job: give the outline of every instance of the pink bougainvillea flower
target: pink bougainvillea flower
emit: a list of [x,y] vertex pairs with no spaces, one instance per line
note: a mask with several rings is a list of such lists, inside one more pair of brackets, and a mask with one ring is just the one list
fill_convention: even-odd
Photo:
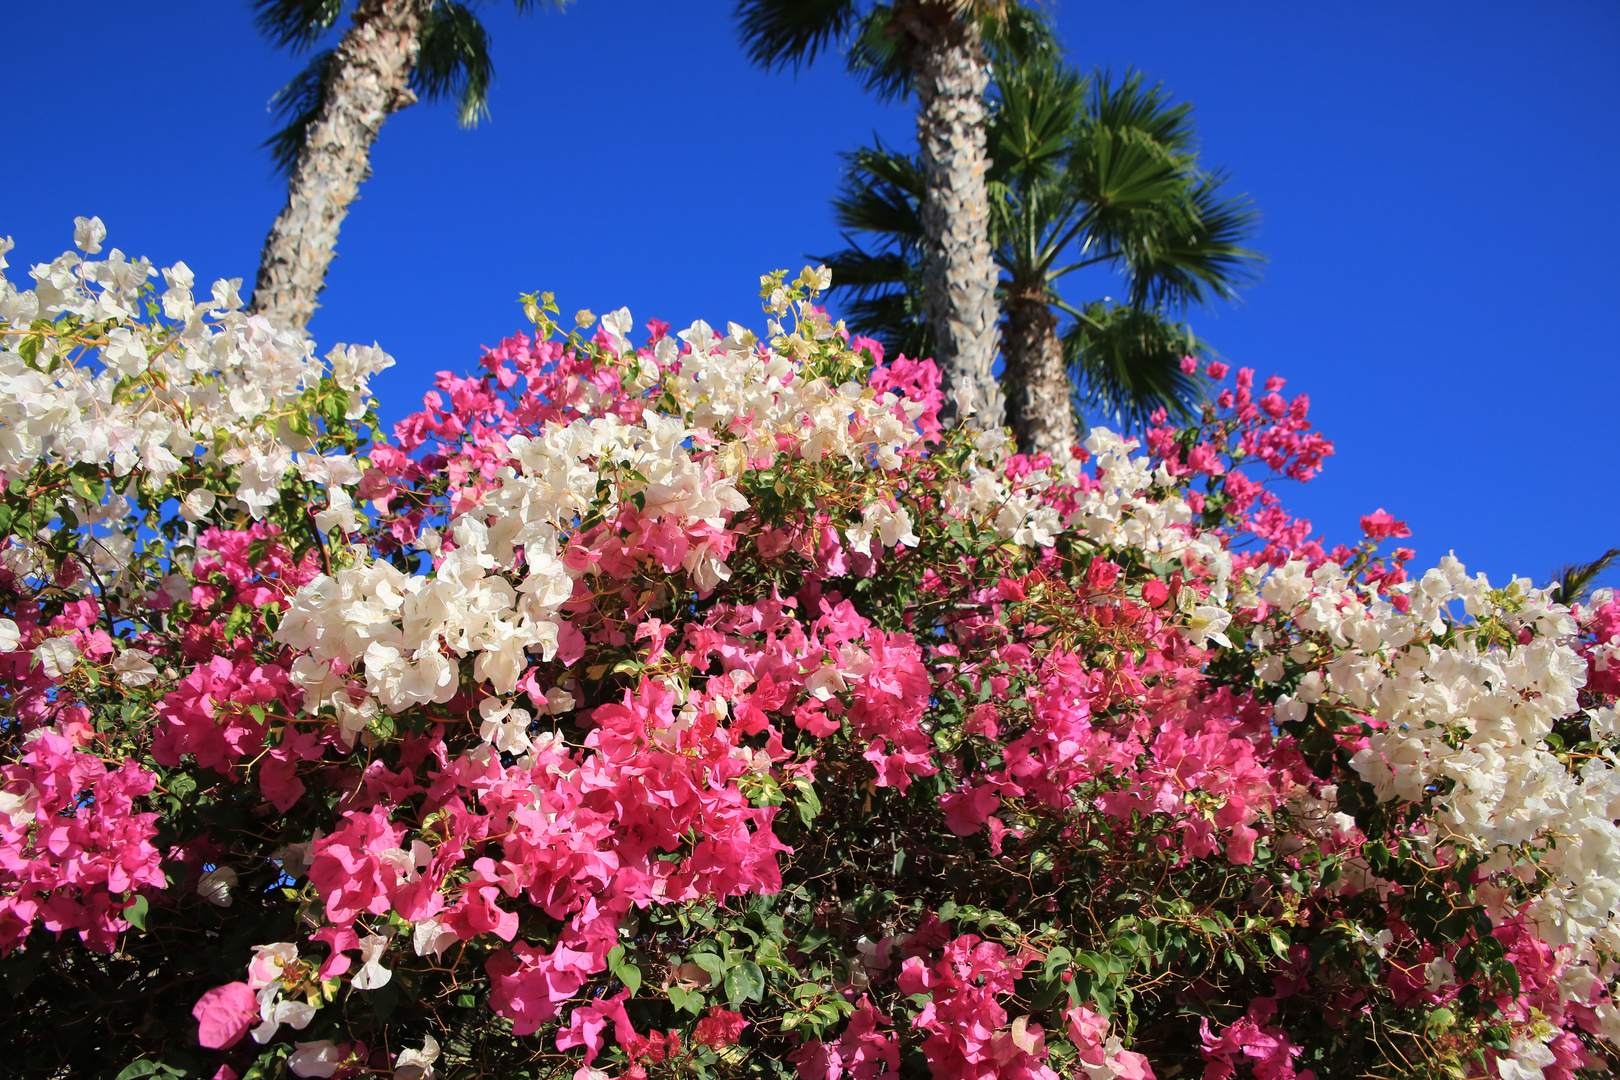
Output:
[[199,1023],[198,1041],[202,1046],[215,1049],[230,1047],[240,1040],[245,1033],[261,1019],[258,998],[245,982],[233,982],[207,991],[193,1008],[192,1013]]

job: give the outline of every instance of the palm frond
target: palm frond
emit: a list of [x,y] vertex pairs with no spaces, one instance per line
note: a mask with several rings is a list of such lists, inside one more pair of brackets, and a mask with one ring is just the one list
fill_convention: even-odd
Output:
[[1139,131],[1172,154],[1190,155],[1196,152],[1197,140],[1189,103],[1173,104],[1162,83],[1149,88],[1145,86],[1142,73],[1129,69],[1116,85],[1108,69],[1101,69],[1095,74],[1087,118],[1089,124],[1100,128]]
[[1090,130],[1072,165],[1069,182],[1076,197],[1089,205],[1090,231],[1094,239],[1124,251],[1143,230],[1144,214],[1153,215],[1153,219],[1184,211],[1185,203],[1179,197],[1184,186],[1184,163],[1141,132],[1127,128],[1094,128]]
[[259,31],[279,47],[290,47],[298,52],[313,47],[323,35],[335,25],[343,10],[345,0],[254,0],[254,22]]
[[979,27],[986,52],[994,67],[1007,69],[1027,64],[1053,63],[1061,59],[1062,49],[1050,18],[1045,12],[1030,4],[1009,2],[989,8],[981,13]]
[[411,76],[411,85],[421,99],[432,101],[453,97],[457,99],[458,123],[465,128],[474,127],[480,119],[488,116],[488,93],[494,77],[488,33],[475,14],[461,2],[439,3],[429,12],[419,36],[420,48],[416,65]]
[[1026,185],[1058,173],[1070,155],[1085,101],[1085,81],[1072,69],[1053,63],[1029,63],[996,67],[996,104],[987,128],[987,146],[992,156],[991,173],[997,177],[1016,177]]
[[1122,430],[1146,426],[1149,416],[1160,407],[1179,417],[1189,416],[1203,389],[1197,379],[1181,370],[1183,356],[1204,354],[1208,349],[1187,327],[1174,324],[1158,313],[1126,305],[1092,302],[1082,310],[1067,308],[1077,319],[1064,338],[1065,356],[1076,391],[1076,403],[1082,410],[1119,425]]
[[859,15],[854,0],[740,0],[735,10],[743,45],[751,61],[768,70],[778,70],[790,66],[796,70],[813,62],[821,52],[833,46],[855,27]]
[[892,5],[877,4],[861,16],[852,34],[846,53],[846,65],[849,71],[862,80],[867,90],[883,101],[904,100],[913,90],[913,71],[902,54],[890,29],[893,13]]
[[335,55],[336,49],[326,49],[315,54],[301,71],[271,98],[271,108],[286,123],[261,146],[269,148],[276,173],[289,176],[306,143],[309,131],[325,104],[329,69]]
[[[1170,320],[1171,308],[1232,294],[1260,258],[1242,246],[1256,219],[1248,200],[1223,194],[1224,175],[1199,171],[1190,110],[1131,72],[1120,82],[1102,74],[1093,83],[1040,51],[1045,17],[1009,2],[1003,5],[1004,28],[1027,14],[1036,58],[1022,65],[1001,61],[992,68],[995,84],[987,142],[991,161],[986,176],[992,247],[1002,274],[1002,292],[1044,290],[1054,307],[1076,318],[1064,341],[1079,408],[1128,429],[1143,426],[1160,407],[1184,418],[1203,394],[1204,382],[1180,370],[1184,356],[1209,352],[1190,329]],[[831,268],[837,309],[851,328],[914,355],[929,355],[932,341],[922,319],[921,251],[924,180],[918,158],[875,144],[852,153],[833,206],[848,247],[820,259]],[[1124,276],[1131,303],[1098,302],[1076,308],[1063,301],[1056,282],[1071,270],[1106,262]],[[863,36],[885,26],[891,9],[878,7],[863,19]],[[998,17],[984,6],[973,17]],[[888,39],[866,38],[892,50]]]
[[873,233],[884,238],[886,244],[908,246],[921,242],[923,235],[920,211],[924,182],[920,164],[915,157],[889,150],[879,140],[874,147],[862,148],[845,157],[850,163],[833,203],[835,219],[842,229]]
[[834,254],[810,257],[828,266],[833,276],[833,289],[842,288],[855,292],[879,292],[908,287],[919,276],[904,254],[896,252],[870,252],[861,247],[846,235],[845,240],[850,246]]
[[1558,571],[1556,579],[1549,587],[1556,602],[1570,607],[1586,599],[1596,579],[1620,559],[1620,548],[1611,548],[1597,559],[1588,563],[1567,565]]
[[923,285],[916,259],[909,253],[897,251],[869,252],[845,235],[850,246],[830,255],[812,256],[832,270],[833,292],[840,313],[851,330],[880,340],[890,352],[898,351],[912,357],[931,355],[933,345],[923,320]]
[[1234,299],[1238,287],[1252,282],[1258,275],[1258,265],[1265,259],[1242,244],[1254,235],[1259,216],[1248,196],[1223,196],[1221,189],[1227,178],[1222,173],[1200,175],[1181,210],[1167,214],[1134,243],[1129,254],[1129,291],[1134,304],[1148,307],[1202,305],[1216,299]]
[[[875,138],[874,144],[845,155],[848,165],[833,203],[835,218],[845,232],[846,249],[818,259],[832,270],[833,296],[850,329],[881,340],[890,351],[898,349],[913,357],[933,352],[929,334],[922,321],[923,297],[920,250],[924,235],[920,213],[925,181],[918,158],[892,150]],[[851,234],[866,235],[875,246],[863,247]]]

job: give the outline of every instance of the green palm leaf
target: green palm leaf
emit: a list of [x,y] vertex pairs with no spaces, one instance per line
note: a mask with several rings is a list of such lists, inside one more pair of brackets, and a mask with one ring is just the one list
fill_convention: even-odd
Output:
[[[1006,295],[1043,295],[1072,321],[1063,339],[1078,408],[1128,428],[1142,424],[1159,407],[1185,417],[1204,385],[1181,371],[1182,357],[1208,352],[1192,331],[1169,317],[1173,309],[1233,296],[1251,278],[1259,257],[1243,245],[1258,219],[1248,199],[1225,193],[1226,175],[1198,169],[1190,109],[1130,72],[1117,82],[1103,72],[1088,80],[1046,57],[997,67],[992,119],[988,125],[990,232]],[[850,246],[826,258],[849,326],[907,351],[930,347],[921,324],[920,215],[923,181],[917,159],[879,144],[853,152],[833,208]],[[1127,304],[1093,301],[1077,308],[1064,300],[1059,286],[1070,273],[1087,266],[1108,266],[1121,276]]]
[[887,150],[879,140],[874,147],[861,149],[845,158],[850,162],[844,186],[833,202],[835,218],[842,229],[868,232],[908,244],[920,242],[923,234],[919,208],[925,182],[920,166],[914,157]]
[[[427,0],[427,10],[420,33],[418,58],[410,76],[410,86],[421,100],[456,99],[458,124],[471,128],[488,115],[488,97],[494,74],[488,34],[471,5],[454,0]],[[323,106],[327,72],[335,51],[329,48],[316,54],[302,71],[271,97],[272,108],[285,124],[265,143],[278,173],[289,173],[302,150],[311,124]],[[255,23],[261,32],[279,46],[301,51],[313,47],[339,20],[347,0],[254,0]],[[564,9],[571,0],[512,0],[519,15],[542,8]]]
[[1148,417],[1159,408],[1184,419],[1204,387],[1180,368],[1184,356],[1205,354],[1207,348],[1187,327],[1173,324],[1157,312],[1126,305],[1091,302],[1082,311],[1063,306],[1077,318],[1064,340],[1065,355],[1076,387],[1075,398],[1080,411],[1112,421],[1124,429],[1146,425]]
[[1620,560],[1620,547],[1607,551],[1597,559],[1588,563],[1567,565],[1560,570],[1549,587],[1553,594],[1552,599],[1561,604],[1571,606],[1587,599],[1592,586],[1598,577]]
[[832,270],[833,278],[846,293],[842,307],[846,324],[854,331],[878,339],[892,352],[901,352],[912,357],[926,356],[932,349],[923,316],[923,287],[917,261],[909,252],[895,251],[869,252],[850,240],[850,246],[838,252],[816,258]]
[[1162,84],[1145,88],[1142,73],[1130,71],[1116,84],[1110,72],[1104,69],[1094,79],[1087,109],[1087,123],[1091,126],[1114,130],[1129,130],[1139,132],[1171,154],[1189,156],[1196,152],[1197,141],[1189,104],[1173,104]]
[[420,35],[420,49],[411,85],[422,100],[434,101],[454,97],[458,104],[458,123],[463,127],[474,127],[480,119],[488,116],[488,92],[494,76],[488,33],[471,10],[463,4],[452,2],[437,5],[429,14]]
[[313,47],[325,33],[335,25],[344,7],[345,0],[254,0],[255,24],[261,32],[278,46],[300,52]]
[[271,107],[286,123],[262,145],[270,150],[274,169],[279,174],[289,176],[306,143],[309,131],[324,107],[329,68],[335,56],[335,49],[326,49],[315,54],[301,71],[271,98]]
[[[846,49],[846,65],[880,100],[891,101],[906,98],[912,92],[912,70],[901,52],[893,26],[894,8],[890,4],[874,4],[853,26]],[[986,52],[993,64],[1014,64],[1056,59],[1061,51],[1049,20],[1037,10],[1018,3],[963,5],[978,8],[978,27]]]
[[819,54],[841,40],[857,23],[860,14],[854,0],[741,0],[735,11],[745,50],[751,61],[768,70],[778,70],[790,66],[796,70],[813,62]]
[[1149,241],[1137,245],[1130,265],[1130,296],[1137,305],[1181,307],[1206,304],[1214,299],[1235,299],[1237,287],[1254,279],[1256,266],[1264,258],[1241,244],[1253,232],[1259,217],[1248,197],[1229,197],[1221,195],[1222,174],[1202,175],[1186,197],[1186,207],[1168,216]]

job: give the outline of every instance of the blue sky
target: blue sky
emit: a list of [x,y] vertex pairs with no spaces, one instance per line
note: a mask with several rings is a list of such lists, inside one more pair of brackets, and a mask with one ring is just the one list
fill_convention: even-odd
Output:
[[[1334,541],[1354,541],[1357,517],[1381,506],[1411,523],[1421,564],[1451,551],[1498,582],[1515,572],[1544,581],[1555,567],[1620,544],[1614,465],[1620,383],[1614,340],[1620,282],[1620,9],[1607,1],[1320,3],[1057,0],[1048,4],[1074,60],[1083,67],[1139,68],[1195,107],[1206,165],[1224,165],[1264,215],[1256,245],[1271,261],[1240,304],[1191,315],[1196,329],[1232,363],[1287,377],[1339,451],[1318,481],[1285,490],[1285,501]],[[503,3],[486,6],[498,68],[491,123],[459,131],[449,106],[414,106],[385,125],[311,331],[320,343],[378,341],[401,362],[379,386],[386,417],[409,412],[436,369],[470,370],[479,349],[520,327],[519,292],[553,289],[565,311],[629,306],[638,319],[759,323],[757,275],[840,246],[828,206],[844,152],[875,134],[902,144],[913,131],[910,108],[868,98],[835,60],[798,76],[765,74],[746,65],[724,0],[579,0],[566,12],[517,19]],[[85,0],[71,6],[7,4],[0,12],[10,113],[0,178],[0,234],[15,237],[12,279],[69,245],[74,215],[101,215],[116,246],[164,265],[183,258],[201,278],[254,275],[264,234],[286,195],[258,144],[273,130],[265,102],[302,64],[257,38],[246,1],[179,0],[153,5]]]

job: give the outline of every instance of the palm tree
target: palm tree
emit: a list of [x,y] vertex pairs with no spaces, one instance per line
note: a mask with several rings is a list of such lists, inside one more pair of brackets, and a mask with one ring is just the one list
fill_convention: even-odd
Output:
[[1050,39],[1044,23],[1012,0],[895,0],[890,4],[845,0],[739,0],[736,14],[750,59],[770,70],[808,64],[836,41],[844,41],[848,66],[885,95],[917,95],[920,192],[919,284],[923,318],[953,401],[967,401],[987,416],[1000,417],[1003,405],[992,372],[998,337],[995,296],[997,273],[989,239],[989,202],[985,186],[988,58],[998,40]]
[[1600,576],[1620,561],[1620,548],[1612,548],[1590,563],[1565,565],[1547,587],[1551,592],[1553,601],[1568,606],[1587,601],[1593,585]]
[[[487,33],[470,6],[453,0],[357,0],[351,15],[351,24],[335,47],[315,52],[306,67],[272,99],[287,124],[267,142],[279,172],[288,176],[288,200],[267,236],[250,308],[278,324],[302,332],[314,312],[335,247],[338,232],[361,183],[370,175],[369,151],[386,117],[421,99],[457,98],[459,123],[469,128],[488,113],[487,94],[494,76]],[[338,23],[348,0],[254,0],[257,27],[279,46],[306,52]],[[514,0],[520,14],[545,3],[561,8],[568,0]]]
[[[1197,389],[1180,360],[1206,346],[1169,316],[1181,308],[1233,295],[1258,258],[1240,245],[1256,219],[1246,200],[1222,196],[1223,176],[1198,169],[1190,110],[1131,74],[1116,85],[1105,75],[1089,82],[1051,60],[996,65],[996,102],[988,130],[991,229],[1000,282],[1008,421],[1025,452],[1059,453],[1076,442],[1078,411],[1090,411],[1131,427],[1160,407],[1183,414]],[[852,240],[850,248],[827,258],[837,287],[848,289],[850,325],[907,352],[918,347],[917,257],[921,192],[915,159],[879,146],[856,151],[835,206],[841,226],[877,241],[870,250]],[[1075,307],[1057,289],[1061,278],[1093,265],[1110,267],[1123,277],[1123,302],[1095,301]],[[1067,334],[1058,334],[1061,314],[1073,320]]]

